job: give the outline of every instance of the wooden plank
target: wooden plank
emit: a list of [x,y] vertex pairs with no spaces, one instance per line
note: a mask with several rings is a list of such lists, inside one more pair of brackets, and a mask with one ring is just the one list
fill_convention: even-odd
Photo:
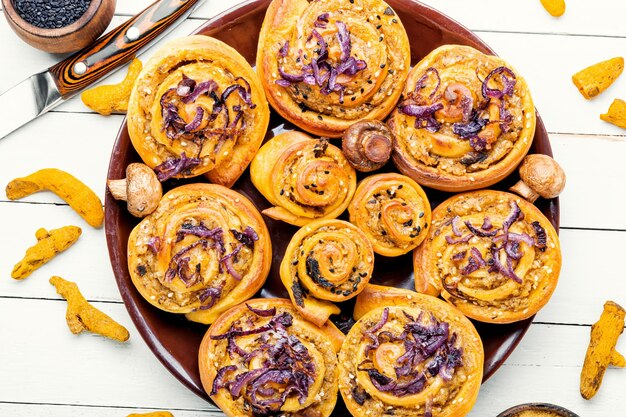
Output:
[[132,324],[122,304],[97,304],[99,308],[128,328],[131,333],[131,339],[123,344],[89,333],[74,335],[70,332],[65,321],[66,301],[1,299],[0,304],[0,331],[3,336],[0,363],[3,377],[0,382],[0,401],[96,405],[100,406],[113,405],[132,407],[207,409],[207,404],[177,381],[154,357]]
[[611,0],[599,0],[591,2],[586,0],[566,0],[567,11],[561,18],[555,18],[549,15],[543,8],[539,0],[534,0],[515,2],[513,11],[513,5],[496,0],[467,1],[463,0],[424,0],[425,3],[448,15],[473,30],[517,32],[525,33],[529,32],[571,34],[581,34],[611,36],[626,36],[626,29],[623,24],[623,17],[626,12],[626,2]]
[[[62,56],[45,53],[33,48],[21,41],[8,25],[2,24],[0,28],[0,39],[8,40],[0,45],[0,52],[10,60],[11,64],[0,67],[0,93],[17,84],[30,75],[44,70],[61,60]],[[166,40],[189,35],[201,22],[197,20],[187,20],[171,31],[162,41],[151,48],[146,49],[141,52],[143,57],[150,56],[156,48]],[[78,96],[57,107],[54,111],[75,112],[92,112],[82,104]],[[125,76],[125,70],[115,73],[100,83],[114,83],[119,81]],[[107,30],[114,28],[127,20],[129,16],[114,16]],[[19,65],[19,71],[15,71],[15,65]]]
[[614,98],[621,97],[626,86],[626,77],[621,77],[607,90],[601,95],[590,101],[585,100],[571,81],[572,74],[592,64],[621,54],[626,48],[626,38],[601,38],[586,36],[568,36],[535,34],[476,32],[481,38],[521,73],[528,82],[534,102],[540,113],[549,132],[562,133],[575,133],[624,136],[626,131],[599,119],[599,115],[607,110]]
[[[112,147],[122,120],[122,116],[112,116],[107,118],[94,114],[79,114],[49,113],[35,120],[9,135],[0,144],[0,167],[0,183],[2,187],[0,200],[8,201],[3,188],[14,178],[24,176],[43,168],[60,168],[72,174],[92,189],[103,201],[107,169]],[[25,198],[19,201],[63,203],[61,199],[49,192],[41,192]]]
[[[0,185],[5,185],[12,179],[46,167],[59,167],[73,174],[87,184],[103,199],[105,190],[105,183],[111,148],[122,120],[121,116],[104,117],[93,114],[74,114],[50,113],[28,124],[2,141],[0,156]],[[561,198],[562,206],[561,224],[566,227],[626,230],[626,218],[622,212],[622,207],[626,206],[626,194],[616,191],[616,186],[623,181],[623,156],[626,151],[626,141],[608,137],[551,134],[551,139],[555,157],[563,166],[568,176],[567,185]],[[30,202],[63,203],[60,199],[50,193],[39,193],[23,199]],[[78,149],[81,157],[67,158],[68,149]],[[24,153],[24,143],[28,143],[29,153]],[[6,201],[6,196],[1,192],[0,201]],[[30,161],[27,170],[24,165],[24,159]],[[98,129],[91,128],[97,123]],[[601,155],[594,159],[593,155]],[[591,147],[593,154],[588,152]]]
[[[103,230],[97,230],[87,226],[68,206],[5,203],[0,205],[0,228],[5,236],[10,236],[11,244],[6,244],[0,263],[0,270],[6,279],[0,279],[0,297],[59,298],[48,282],[49,277],[54,274],[77,281],[85,296],[91,300],[121,302],[110,265]],[[563,266],[558,287],[551,301],[539,314],[537,320],[554,323],[590,324],[596,321],[599,315],[596,311],[608,298],[626,306],[626,282],[622,278],[620,269],[613,266],[609,260],[620,259],[626,243],[626,233],[614,231],[562,230],[561,237],[563,256]],[[38,227],[55,228],[68,224],[79,224],[83,229],[83,235],[73,247],[35,272],[27,279],[17,282],[9,278],[13,266],[23,255],[26,248],[35,242],[34,233]]]
[[[106,117],[93,114],[76,114],[50,113],[28,124],[2,141],[0,156],[0,186],[4,187],[12,179],[46,167],[58,167],[71,173],[91,187],[100,197],[104,198],[106,174],[112,147],[123,117],[118,115]],[[551,134],[551,140],[555,156],[567,173],[567,185],[561,197],[561,224],[565,227],[626,230],[626,220],[622,208],[626,206],[626,194],[617,191],[623,180],[623,157],[626,153],[626,141],[606,136],[565,135]],[[60,199],[50,193],[39,193],[22,200],[32,202],[62,203]],[[78,150],[80,157],[67,157],[69,148]],[[7,201],[4,192],[0,190],[0,201]],[[29,153],[24,152],[24,143],[28,143]],[[24,160],[30,161],[26,168]],[[98,128],[92,129],[96,123]]]
[[[97,306],[131,329],[130,343],[120,344],[91,334],[71,335],[64,321],[65,303],[56,301],[1,299],[0,304],[0,331],[11,338],[2,342],[3,353],[0,357],[0,368],[7,377],[0,379],[0,402],[18,402],[127,407],[132,408],[206,410],[209,405],[188,391],[170,375],[149,351],[132,326],[121,305],[101,304]],[[622,400],[619,394],[626,383],[626,371],[609,369],[602,388],[590,407],[577,397],[578,377],[589,336],[589,327],[533,325],[517,350],[513,353],[504,366],[484,388],[473,416],[491,415],[511,405],[525,401],[549,401],[570,407],[587,417],[595,410],[608,410]],[[24,372],[24,364],[29,364],[27,368],[38,372]],[[618,349],[626,347],[626,342],[621,339]]]
[[140,409],[136,408],[121,407],[99,406],[64,405],[52,404],[30,404],[0,403],[0,415],[15,417],[30,417],[37,416],[58,417],[123,417],[133,413],[138,413],[142,414],[154,411],[171,411],[175,417],[197,417],[200,415],[204,417],[212,417],[225,416],[221,411],[211,410],[162,410],[151,408]]
[[[424,0],[423,3],[439,10],[473,30],[517,32],[529,32],[575,34],[585,34],[609,36],[626,36],[626,29],[623,24],[623,17],[626,13],[626,3],[614,0],[599,0],[592,2],[584,0],[567,0],[567,12],[560,18],[554,18],[545,11],[538,0],[515,2],[514,13],[510,4],[505,5],[499,0],[484,0],[478,1],[456,0]],[[208,19],[238,3],[238,1],[223,0],[219,2],[211,1],[206,1],[192,16],[196,18]],[[116,13],[129,15],[137,13],[151,3],[151,0],[136,0],[132,2],[118,2]]]
[[[76,281],[84,295],[91,300],[122,302],[114,279],[109,260],[103,229],[95,229],[88,225],[68,206],[57,206],[26,204],[6,204],[0,205],[0,228],[3,238],[3,255],[0,259],[0,296],[61,299],[48,281],[52,275],[58,275],[72,281]],[[78,241],[66,251],[37,270],[32,275],[21,281],[13,280],[10,276],[13,267],[24,255],[27,248],[36,243],[35,232],[39,227],[54,229],[71,224],[82,227],[82,234]]]
[[[605,376],[602,388],[596,397],[591,401],[583,400],[579,393],[579,381],[581,368],[577,367],[561,367],[543,363],[526,366],[515,366],[507,363],[483,386],[477,404],[467,417],[475,417],[494,416],[508,408],[522,403],[541,402],[556,404],[567,408],[581,416],[588,417],[603,417],[615,415],[615,410],[623,409],[624,403],[623,391],[626,384],[625,373],[618,369],[611,369]],[[561,331],[552,336],[552,343],[560,343]]]
[[623,209],[626,205],[626,196],[624,182],[624,157],[626,153],[626,140],[602,136],[564,135],[551,134],[550,138],[555,159],[561,164],[567,174],[567,181],[566,186],[561,196],[561,225],[567,227],[626,230],[626,217]]
[[558,285],[550,301],[537,315],[537,321],[560,323],[589,324],[595,323],[599,316],[602,306],[606,300],[613,300],[621,305],[626,306],[626,282],[623,278],[623,271],[618,267],[617,260],[623,259],[623,249],[626,245],[626,233],[609,231],[569,230],[563,230],[561,234],[561,242],[563,257],[563,263]]
[[[473,30],[490,31],[549,33],[603,36],[626,36],[626,31],[622,18],[626,13],[626,3],[613,0],[599,0],[592,2],[584,0],[567,0],[567,11],[561,18],[553,18],[542,7],[539,1],[516,2],[514,14],[509,7],[504,7],[499,0],[483,0],[478,3],[465,0],[423,0],[424,3],[444,13]],[[219,2],[206,1],[191,16],[197,19],[208,19],[238,4],[239,0],[223,0]],[[136,14],[152,3],[152,0],[119,1],[116,6],[116,15],[128,16]]]
[[[570,78],[573,73],[593,63],[617,55],[626,48],[626,38],[599,38],[591,36],[575,36],[519,33],[498,33],[477,31],[479,35],[523,74],[528,81],[536,104],[540,110],[549,131],[560,133],[612,135],[625,136],[624,130],[599,120],[599,114],[605,112],[611,102],[626,87],[626,81],[623,76],[604,94],[591,101],[584,100],[572,83]],[[57,57],[40,53],[20,42],[8,42],[3,44],[0,50],[10,57],[20,56],[20,71],[11,71],[11,66],[7,65],[0,69],[0,92],[18,82],[27,74],[43,69],[55,62]],[[189,20],[176,29],[168,38],[183,36],[189,33],[203,22],[199,20]],[[61,111],[87,111],[77,97],[57,109]],[[9,28],[5,25],[0,27],[0,37],[14,37]],[[117,16],[111,24],[116,25],[128,18],[124,16]],[[105,82],[115,82],[124,75],[119,73]],[[213,10],[218,7],[214,2],[208,2]],[[481,13],[472,15],[480,15],[483,20],[488,21]],[[148,51],[145,56],[150,56],[152,51]],[[563,108],[567,102],[567,111]],[[502,15],[510,14],[502,11]]]

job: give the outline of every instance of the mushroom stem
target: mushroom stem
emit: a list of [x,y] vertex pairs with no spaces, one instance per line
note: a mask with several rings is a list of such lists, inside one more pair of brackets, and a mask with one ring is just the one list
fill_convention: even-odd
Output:
[[389,158],[391,151],[391,142],[389,138],[381,135],[373,135],[365,138],[363,145],[366,157],[371,161],[377,163],[382,163],[386,162]]
[[530,202],[533,203],[541,196],[537,193],[530,187],[524,181],[520,180],[514,186],[510,187],[510,191],[514,192],[521,196]]
[[117,200],[127,201],[128,196],[127,195],[127,183],[126,179],[121,179],[119,180],[108,180],[107,183],[108,188],[113,197]]

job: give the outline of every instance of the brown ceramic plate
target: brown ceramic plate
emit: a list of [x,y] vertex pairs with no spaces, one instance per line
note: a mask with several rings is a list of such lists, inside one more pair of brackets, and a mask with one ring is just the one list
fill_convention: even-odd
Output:
[[[127,267],[127,242],[129,234],[138,221],[128,213],[123,202],[116,201],[107,193],[105,205],[106,236],[113,270],[124,302],[135,325],[150,348],[162,363],[184,384],[196,394],[208,400],[201,384],[198,368],[198,347],[207,327],[186,321],[184,317],[158,310],[143,299],[132,284]],[[414,64],[437,46],[451,43],[468,45],[487,53],[494,53],[489,47],[471,32],[446,16],[414,0],[387,0],[397,13],[406,27],[412,47],[412,60]],[[251,64],[255,62],[258,36],[269,0],[253,0],[240,5],[206,22],[196,33],[213,36],[236,48]],[[476,324],[485,348],[485,379],[489,378],[512,352],[527,330],[532,320],[505,325]],[[269,277],[259,296],[270,297],[288,297],[277,272],[287,244],[297,228],[266,218],[273,244],[273,262]],[[373,283],[414,289],[411,253],[399,258],[387,259],[377,256]],[[141,161],[133,148],[124,121],[113,149],[108,174],[109,179],[124,178],[127,164]],[[270,206],[254,187],[247,171],[233,188],[250,198],[260,210]],[[531,153],[551,154],[548,136],[540,117],[537,117],[537,128]],[[558,230],[559,216],[558,199],[548,201],[539,200],[537,204]],[[294,128],[273,112],[267,138]],[[342,307],[345,316],[336,318],[340,326],[349,327],[352,305],[346,302]],[[450,195],[427,188],[427,193],[433,207]],[[513,175],[494,187],[505,190],[517,180]],[[181,181],[171,181],[164,185],[167,190],[186,182]],[[395,167],[390,164],[380,171],[394,171]],[[202,176],[195,181],[203,181]]]

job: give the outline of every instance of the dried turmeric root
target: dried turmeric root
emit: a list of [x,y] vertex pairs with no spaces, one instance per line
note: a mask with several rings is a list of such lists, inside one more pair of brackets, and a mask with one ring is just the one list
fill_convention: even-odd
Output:
[[617,341],[624,328],[626,311],[616,303],[608,300],[604,305],[604,309],[598,322],[592,325],[590,343],[585,358],[584,364],[582,369],[580,383],[580,391],[583,398],[590,399],[596,394],[600,386],[605,372],[608,366],[626,367],[626,359],[619,353],[615,349]]
[[76,284],[54,275],[49,282],[56,287],[57,293],[66,299],[68,303],[66,318],[70,331],[75,334],[79,334],[85,330],[122,342],[126,341],[129,337],[129,333],[127,329],[99,310],[89,304],[80,292]]
[[165,411],[155,411],[157,412],[153,412],[141,414],[131,414],[126,417],[174,417],[172,413]]
[[27,249],[26,253],[23,259],[15,265],[11,275],[14,279],[21,280],[27,277],[34,271],[71,246],[81,235],[82,231],[79,227],[73,226],[66,226],[61,228],[48,231],[43,228],[36,231],[35,235],[38,241],[35,245]]
[[136,80],[142,69],[142,62],[138,59],[134,59],[130,65],[126,77],[121,83],[113,85],[103,85],[95,87],[85,91],[81,95],[81,99],[86,106],[103,115],[109,115],[114,112],[126,112],[131,92]]
[[590,99],[598,95],[607,89],[621,74],[624,68],[624,59],[621,56],[597,63],[578,72],[571,77],[574,84],[586,99]]
[[612,104],[611,104],[607,113],[600,115],[600,119],[607,122],[611,123],[619,127],[626,129],[626,102],[620,99],[615,99]]
[[566,5],[564,0],[540,0],[543,6],[551,15],[555,17],[559,17],[564,14],[566,9]]
[[82,217],[93,227],[101,227],[104,217],[104,213],[101,201],[93,191],[78,179],[68,173],[58,169],[52,168],[47,168],[33,173],[25,177],[12,180],[6,187],[6,195],[11,200],[17,200],[43,190],[49,190],[56,194],[65,201]]

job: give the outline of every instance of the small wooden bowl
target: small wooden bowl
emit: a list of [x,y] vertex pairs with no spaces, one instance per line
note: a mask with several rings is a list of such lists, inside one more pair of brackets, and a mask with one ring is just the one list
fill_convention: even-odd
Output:
[[579,417],[578,415],[562,407],[556,405],[545,403],[528,403],[515,406],[506,410],[496,417],[517,417],[523,412],[537,412],[537,415],[542,416],[542,411],[546,416],[553,417]]
[[78,20],[64,27],[52,29],[41,28],[31,24],[24,20],[15,9],[14,0],[2,0],[4,14],[10,26],[19,37],[27,43],[34,47],[47,52],[56,53],[66,53],[76,51],[90,44],[102,34],[109,24],[114,14],[116,0],[92,0],[86,11]]

